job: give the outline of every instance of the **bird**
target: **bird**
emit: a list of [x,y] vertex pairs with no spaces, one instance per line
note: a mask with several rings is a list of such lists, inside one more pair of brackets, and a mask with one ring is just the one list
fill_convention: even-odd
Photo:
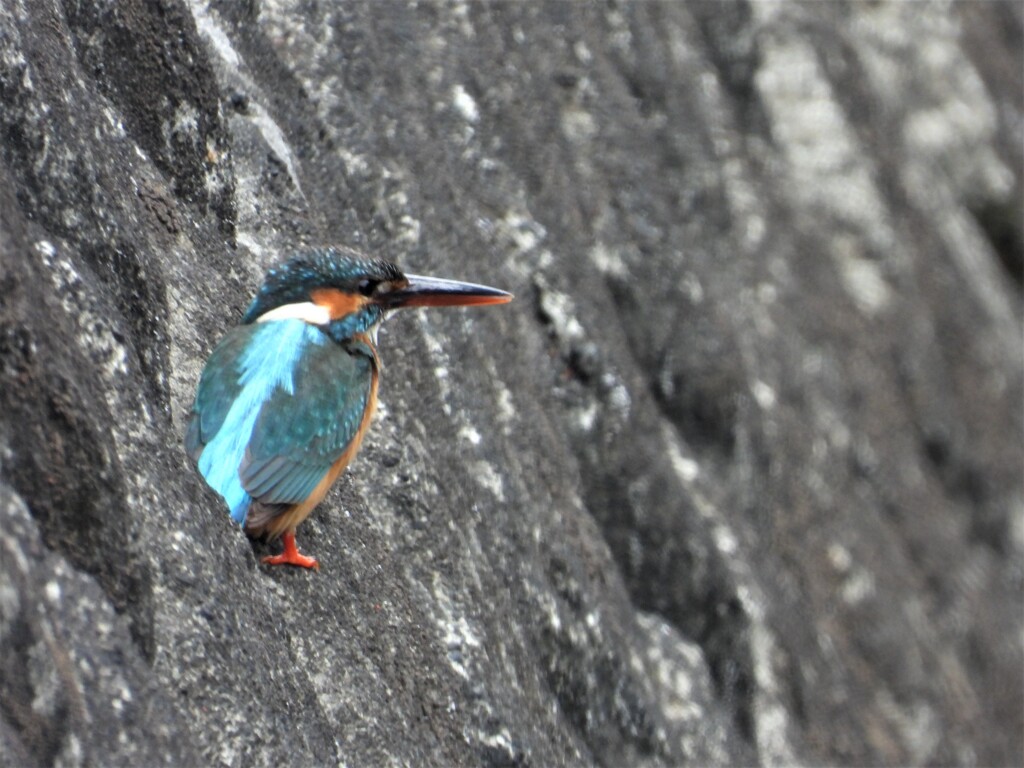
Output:
[[376,409],[381,363],[377,348],[377,331],[388,312],[401,308],[504,304],[512,300],[512,294],[489,286],[403,273],[393,262],[366,256],[346,245],[303,249],[269,270],[240,322],[218,341],[201,373],[185,434],[185,450],[207,484],[223,498],[232,518],[249,536],[283,540],[283,553],[262,558],[262,563],[320,569],[317,559],[299,552],[294,531],[320,502],[358,452]]

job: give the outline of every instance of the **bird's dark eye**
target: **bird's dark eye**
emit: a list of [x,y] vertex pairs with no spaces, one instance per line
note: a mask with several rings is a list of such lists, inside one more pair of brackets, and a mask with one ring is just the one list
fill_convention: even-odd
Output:
[[368,297],[374,294],[379,284],[379,281],[368,279],[363,279],[358,282],[357,287],[360,294]]

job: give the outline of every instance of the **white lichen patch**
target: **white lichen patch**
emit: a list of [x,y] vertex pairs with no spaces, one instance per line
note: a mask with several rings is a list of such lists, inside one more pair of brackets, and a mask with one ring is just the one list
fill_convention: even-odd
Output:
[[632,399],[628,389],[624,382],[614,372],[605,372],[601,378],[602,384],[608,392],[607,400],[612,409],[617,412],[618,416],[624,421],[628,418],[632,403]]
[[451,392],[451,384],[449,380],[449,368],[450,362],[448,354],[433,328],[428,312],[420,312],[413,315],[421,333],[425,348],[433,363],[432,370],[439,389],[442,408],[446,415],[451,415],[452,411],[450,402]]
[[584,144],[593,140],[598,133],[598,124],[590,112],[576,105],[563,108],[561,116],[561,127],[564,136],[572,142],[579,144]]
[[476,102],[461,84],[452,87],[452,98],[453,104],[458,113],[470,124],[476,124],[479,120],[480,116],[479,109]]
[[482,441],[482,437],[478,430],[471,424],[467,422],[460,427],[458,434],[461,439],[474,446],[479,446]]
[[[27,673],[33,696],[31,704],[32,711],[42,716],[52,716],[55,712],[60,701],[63,687],[52,657],[49,645],[45,640],[41,639],[29,648],[28,653]],[[54,641],[48,628],[45,632],[50,642]]]
[[[20,595],[13,585],[6,582],[0,583],[0,630],[11,627],[13,619],[20,609],[21,605]],[[0,643],[7,645],[8,641],[6,633],[0,632]]]
[[472,662],[473,652],[482,646],[478,635],[468,619],[457,608],[440,576],[435,575],[432,586],[432,599],[430,604],[437,612],[434,616],[450,666],[462,679],[469,679],[470,675],[469,667]]
[[384,212],[391,222],[394,240],[407,242],[411,248],[419,243],[422,231],[422,222],[412,214],[409,198],[404,188],[406,181],[403,175],[384,169],[381,175],[386,179],[397,179],[402,186],[398,186],[384,198],[385,208]]
[[1013,183],[1013,173],[999,158],[991,144],[998,127],[997,108],[972,61],[965,53],[959,15],[949,13],[943,3],[912,7],[899,2],[856,6],[850,22],[859,43],[858,53],[875,91],[893,108],[906,113],[902,135],[908,158],[949,175],[957,189],[972,189],[999,196],[1009,193]]
[[101,109],[101,115],[105,118],[110,129],[114,136],[119,139],[123,139],[127,136],[119,113],[117,112],[108,105],[104,105]]
[[837,542],[832,542],[828,547],[826,551],[830,564],[840,573],[844,573],[848,572],[853,562],[852,556],[848,549],[842,544]]
[[584,405],[576,409],[576,423],[581,431],[588,432],[594,428],[599,414],[599,406],[597,400],[591,400]]
[[[698,688],[711,686],[706,670],[707,666],[699,647],[684,640],[673,627],[654,615],[642,613],[638,615],[638,625],[651,639],[644,649],[645,654],[631,664],[640,671],[646,671],[656,685],[665,715],[672,721],[679,723],[698,722],[705,716],[703,709],[694,701],[701,699]],[[697,681],[694,677],[704,675],[705,680]]]
[[625,277],[629,272],[620,251],[598,240],[589,251],[590,259],[597,269],[604,274],[616,277]]
[[625,54],[629,54],[633,45],[633,37],[629,22],[621,10],[615,6],[608,6],[605,18],[606,23],[611,31],[609,38],[610,43]]
[[251,231],[245,231],[238,234],[236,238],[237,245],[251,253],[254,258],[253,261],[258,262],[262,262],[266,260],[264,243],[260,240],[256,239]]
[[751,392],[755,400],[763,410],[770,410],[774,408],[777,400],[776,394],[773,388],[763,381],[759,380],[755,380],[751,386]]
[[338,156],[342,161],[345,167],[346,174],[355,177],[364,177],[369,175],[371,170],[370,164],[364,155],[354,152],[344,147],[339,147],[335,151]]
[[74,732],[67,732],[59,755],[54,760],[52,764],[62,766],[81,766],[86,764],[84,750],[80,739]]
[[875,580],[873,575],[863,567],[856,563],[849,549],[839,542],[833,542],[826,548],[826,555],[830,564],[842,579],[841,587],[839,591],[844,601],[849,605],[857,605],[875,593]]
[[909,755],[908,764],[926,765],[934,761],[934,753],[942,738],[942,723],[932,707],[923,700],[898,701],[888,688],[882,687],[875,693],[875,708],[893,725]]
[[475,30],[472,24],[472,18],[470,12],[470,3],[465,0],[450,0],[445,6],[450,14],[455,23],[460,34],[469,40],[475,38]]
[[481,743],[490,748],[500,750],[510,757],[509,765],[516,754],[510,733],[506,727],[502,726],[496,733],[479,732],[478,738]]
[[859,309],[866,315],[875,315],[887,307],[891,299],[891,291],[878,262],[859,256],[847,249],[843,249],[839,259],[840,274],[845,288]]
[[478,484],[492,494],[498,502],[505,502],[504,484],[502,476],[491,463],[481,460],[474,463],[473,477]]
[[490,221],[489,227],[498,246],[509,249],[507,265],[520,280],[527,280],[539,271],[551,266],[555,259],[549,249],[541,247],[547,236],[547,230],[523,207],[515,207],[505,213],[503,217]]
[[686,297],[691,302],[696,305],[702,304],[705,297],[705,291],[698,275],[694,272],[687,270],[680,278],[678,284],[678,288],[681,295]]
[[540,308],[549,321],[556,335],[563,343],[582,340],[585,335],[583,327],[576,316],[576,309],[573,301],[570,296],[546,284],[541,286],[540,297]]
[[593,54],[584,41],[580,40],[573,45],[573,52],[579,64],[588,65],[593,61]]
[[513,396],[509,388],[496,379],[491,379],[496,383],[498,393],[497,402],[497,416],[500,422],[505,425],[511,424],[515,422],[517,418],[517,410],[514,404]]
[[61,599],[61,594],[62,594],[60,585],[57,581],[53,580],[46,583],[44,590],[47,599],[50,603],[59,604]]
[[[830,215],[857,228],[863,237],[879,249],[887,248],[895,240],[885,216],[885,207],[867,161],[811,45],[799,37],[780,34],[764,35],[761,65],[754,79],[770,120],[772,136],[782,151],[792,183],[788,186],[799,206],[810,212],[823,209]],[[771,4],[754,4],[755,13],[767,18],[777,11]]]
[[243,64],[242,58],[236,50],[221,25],[218,13],[210,9],[208,3],[193,0],[189,3],[198,32],[205,38],[219,58],[231,68],[236,69]]
[[286,167],[289,177],[298,193],[305,198],[300,181],[296,160],[286,139],[279,125],[259,103],[250,102],[251,119],[258,129],[264,140],[276,156]]
[[712,534],[715,545],[719,552],[726,556],[734,554],[738,549],[738,542],[734,533],[728,526],[723,525],[719,525],[714,527]]
[[844,601],[849,605],[857,605],[875,593],[875,580],[873,574],[859,566],[851,569],[841,587],[841,594]]
[[503,220],[517,249],[522,253],[537,248],[547,235],[546,229],[531,216],[510,211]]
[[679,441],[671,431],[670,427],[664,425],[664,443],[669,460],[674,472],[684,486],[690,486],[698,477],[700,473],[699,465],[695,460],[684,455],[681,450]]
[[[82,344],[105,373],[108,380],[113,381],[127,374],[128,353],[125,347],[117,341],[107,318],[98,315],[85,295],[86,289],[82,276],[70,259],[60,256],[52,243],[44,240],[36,242],[35,249],[47,268],[55,295],[59,297],[62,309],[76,323]],[[111,393],[107,398],[113,412],[117,412],[117,394]]]

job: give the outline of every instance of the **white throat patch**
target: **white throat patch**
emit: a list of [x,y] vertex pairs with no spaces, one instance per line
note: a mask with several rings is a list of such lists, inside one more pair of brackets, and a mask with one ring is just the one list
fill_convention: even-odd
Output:
[[264,322],[291,319],[299,319],[313,325],[322,326],[328,324],[331,320],[329,308],[310,302],[303,302],[279,306],[259,316],[256,322]]

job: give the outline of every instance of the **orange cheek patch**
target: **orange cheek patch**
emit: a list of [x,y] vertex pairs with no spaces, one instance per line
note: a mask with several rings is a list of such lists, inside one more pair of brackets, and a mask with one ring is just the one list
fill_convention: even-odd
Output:
[[312,301],[319,306],[327,308],[333,321],[339,319],[360,309],[368,302],[367,298],[358,294],[349,294],[334,288],[321,288],[311,291],[310,297]]

